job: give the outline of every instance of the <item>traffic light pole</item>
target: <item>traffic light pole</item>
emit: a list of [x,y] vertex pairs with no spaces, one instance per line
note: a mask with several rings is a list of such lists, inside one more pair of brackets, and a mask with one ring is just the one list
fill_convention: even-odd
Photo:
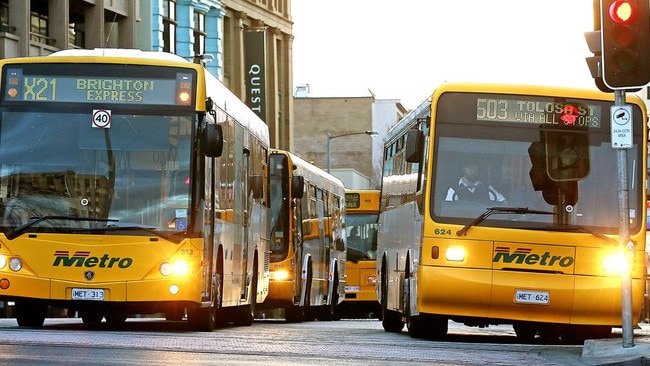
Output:
[[[619,235],[621,248],[621,252],[627,260],[632,261],[628,253],[634,253],[634,247],[630,248],[629,227],[629,191],[627,173],[627,149],[623,148],[617,148],[617,155],[618,187],[619,205]],[[627,348],[634,347],[632,297],[631,262],[630,267],[622,272],[621,277],[622,313],[622,330],[623,348]],[[615,106],[622,106],[626,105],[625,98],[625,90],[615,90]]]

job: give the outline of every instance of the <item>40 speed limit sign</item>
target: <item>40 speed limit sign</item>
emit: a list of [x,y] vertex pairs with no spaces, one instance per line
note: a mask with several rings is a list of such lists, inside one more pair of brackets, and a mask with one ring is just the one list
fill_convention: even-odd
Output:
[[95,109],[92,115],[92,126],[95,128],[110,128],[111,120],[111,110]]

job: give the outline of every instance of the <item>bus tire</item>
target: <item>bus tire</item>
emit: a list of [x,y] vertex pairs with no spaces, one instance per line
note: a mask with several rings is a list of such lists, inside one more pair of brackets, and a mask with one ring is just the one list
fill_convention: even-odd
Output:
[[513,328],[515,332],[517,338],[520,342],[525,343],[532,343],[536,336],[538,331],[536,326],[532,323],[528,322],[517,322],[513,324]]
[[612,329],[610,326],[579,325],[567,325],[562,334],[562,343],[569,344],[584,344],[585,339],[597,339],[610,338]]
[[387,309],[387,291],[388,293],[387,284],[386,265],[385,258],[382,264],[381,279],[381,294],[380,292],[381,300],[382,322],[383,329],[387,332],[394,332],[396,333],[401,332],[404,327],[404,322],[399,312],[392,311]]
[[165,318],[168,321],[181,321],[185,315],[185,308],[183,307],[179,307],[175,306],[171,308],[164,312]]
[[83,324],[88,325],[97,325],[101,323],[104,317],[104,313],[96,309],[85,309],[79,311]]
[[241,307],[239,314],[235,318],[234,324],[242,326],[251,326],[253,323],[256,309],[257,289],[257,257],[254,262],[254,267],[255,269],[251,285],[249,291],[249,304]]
[[222,278],[219,272],[214,276],[213,292],[215,297],[212,305],[208,307],[202,307],[199,305],[195,305],[191,308],[188,308],[188,323],[191,330],[203,332],[212,332],[215,328],[218,322],[218,310],[221,306],[222,292]]
[[337,307],[339,298],[338,289],[338,280],[337,269],[336,266],[334,271],[335,275],[332,286],[332,290],[331,303],[325,306],[321,317],[319,317],[319,320],[327,321],[340,320],[340,315],[338,314]]
[[303,321],[304,317],[304,307],[302,307],[298,305],[294,306],[289,306],[284,308],[285,317],[285,321],[288,323],[299,323]]
[[16,318],[17,322],[20,327],[34,327],[38,328],[43,326],[46,315],[47,307],[44,305],[37,302],[20,301],[15,303]]
[[315,320],[315,316],[316,308],[311,306],[311,294],[313,275],[313,270],[312,259],[309,257],[307,267],[307,276],[305,284],[306,289],[305,294],[303,310],[303,321],[311,321]]
[[105,318],[107,323],[110,326],[115,327],[119,327],[123,325],[128,317],[128,315],[125,311],[117,310],[112,310],[114,311],[109,311],[105,314]]

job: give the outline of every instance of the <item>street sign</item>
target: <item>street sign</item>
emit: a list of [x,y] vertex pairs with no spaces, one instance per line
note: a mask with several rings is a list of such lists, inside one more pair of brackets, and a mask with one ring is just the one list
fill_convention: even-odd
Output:
[[619,149],[623,149],[632,148],[632,109],[630,105],[615,105],[610,108],[611,114],[611,140],[612,148]]

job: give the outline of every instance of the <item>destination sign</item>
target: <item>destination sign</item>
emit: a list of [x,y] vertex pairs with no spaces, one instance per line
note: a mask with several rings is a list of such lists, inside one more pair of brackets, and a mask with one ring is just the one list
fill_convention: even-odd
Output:
[[476,121],[505,122],[540,124],[550,124],[581,127],[596,128],[600,127],[602,118],[600,105],[596,105],[568,102],[562,102],[545,100],[517,99],[485,98],[480,97],[476,99]]
[[345,193],[346,207],[347,208],[359,208],[360,206],[360,194],[356,193]]
[[57,75],[25,75],[22,68],[12,68],[7,70],[3,89],[5,93],[3,99],[7,102],[75,102],[79,103],[126,104],[177,105],[190,105],[193,83],[192,73],[177,73],[175,78],[104,77]]

